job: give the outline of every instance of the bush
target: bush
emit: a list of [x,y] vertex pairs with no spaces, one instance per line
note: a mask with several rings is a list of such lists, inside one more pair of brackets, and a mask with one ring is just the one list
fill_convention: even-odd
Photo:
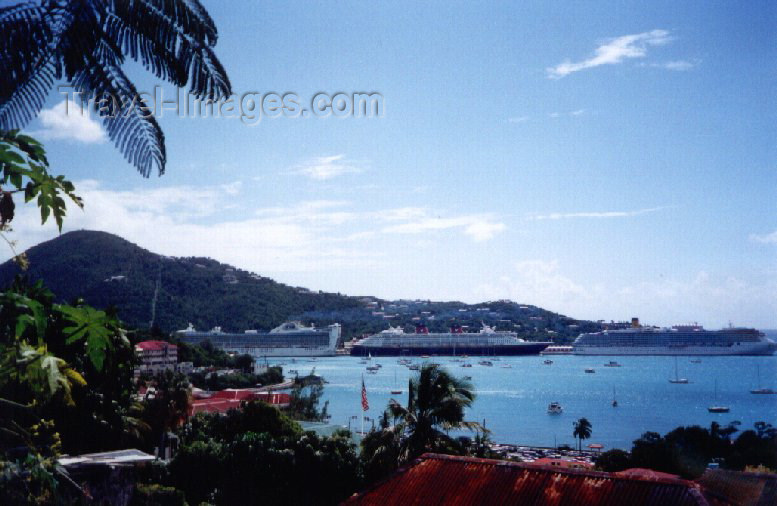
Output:
[[186,503],[184,493],[172,487],[168,487],[157,484],[138,484],[134,492],[130,505],[133,506],[184,506]]

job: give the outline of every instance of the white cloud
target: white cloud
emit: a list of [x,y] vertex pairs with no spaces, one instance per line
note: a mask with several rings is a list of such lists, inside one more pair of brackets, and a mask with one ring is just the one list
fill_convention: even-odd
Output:
[[587,109],[578,109],[576,110],[570,111],[565,113],[559,112],[553,112],[548,114],[548,117],[553,118],[558,118],[564,116],[579,116],[585,113]]
[[434,231],[453,229],[459,229],[473,240],[479,242],[489,240],[499,233],[505,230],[506,226],[503,223],[494,221],[490,216],[478,215],[466,215],[463,216],[447,218],[433,217],[428,216],[421,219],[387,227],[382,230],[386,233],[409,234],[417,234]]
[[[288,277],[290,273],[314,273],[329,277],[337,268],[353,272],[385,264],[390,255],[412,250],[415,238],[397,238],[395,232],[382,227],[409,227],[431,216],[429,208],[401,207],[365,211],[357,209],[354,203],[340,200],[320,200],[302,201],[293,205],[260,208],[244,213],[224,213],[225,209],[236,204],[235,193],[242,190],[238,182],[208,187],[185,186],[136,188],[125,190],[109,190],[91,179],[75,182],[77,193],[84,198],[84,211],[69,205],[63,231],[83,229],[105,231],[118,235],[151,251],[170,256],[204,256],[271,276]],[[22,251],[40,242],[56,237],[59,233],[51,221],[42,227],[35,205],[20,205],[13,223],[15,231],[9,237],[19,241],[18,250]],[[464,215],[451,218],[443,228],[478,241],[488,240],[503,229],[504,225],[486,216]]]
[[757,234],[751,234],[749,237],[751,241],[768,244],[777,244],[777,230],[770,233],[761,235]]
[[560,272],[559,265],[556,260],[523,260],[515,263],[509,274],[501,277],[494,282],[482,284],[475,289],[476,296],[481,300],[493,300],[505,298],[522,303],[531,303],[553,311],[568,312],[567,314],[579,314],[579,309],[588,305],[594,300],[594,292],[599,291],[585,288]]
[[49,109],[40,110],[39,119],[43,128],[32,133],[45,139],[60,139],[73,140],[84,143],[95,143],[104,142],[106,138],[105,132],[97,121],[91,119],[87,108],[82,108],[70,99],[63,101]]
[[606,218],[629,217],[652,213],[669,208],[665,206],[660,207],[648,208],[630,211],[615,211],[593,212],[554,213],[530,216],[530,219],[539,220],[556,220],[572,218]]
[[322,181],[332,179],[347,174],[355,174],[364,172],[364,169],[356,166],[346,160],[343,154],[331,156],[317,157],[312,159],[292,169],[289,173],[293,174],[304,175],[314,180]]
[[637,315],[646,324],[669,325],[697,321],[711,328],[719,328],[731,321],[738,325],[773,328],[775,324],[774,315],[777,310],[777,300],[773,295],[777,290],[777,281],[765,278],[750,283],[731,275],[714,275],[705,271],[699,271],[686,278],[660,278],[620,285],[615,282],[582,282],[566,274],[556,260],[523,260],[516,263],[508,273],[492,281],[477,286],[474,293],[477,300],[495,300],[505,298],[521,303],[529,303],[574,317],[587,319],[624,320]]
[[510,123],[520,123],[528,121],[530,119],[529,116],[520,116],[516,117],[512,117],[507,120]]
[[558,79],[578,71],[604,65],[620,63],[626,59],[646,57],[648,46],[661,46],[671,41],[668,30],[656,29],[651,31],[642,33],[622,36],[609,40],[597,48],[593,56],[580,62],[572,62],[568,60],[554,67],[547,68],[548,77]]
[[691,69],[697,66],[698,62],[693,62],[682,60],[672,61],[661,64],[660,63],[660,67],[668,70],[681,71],[686,71]]

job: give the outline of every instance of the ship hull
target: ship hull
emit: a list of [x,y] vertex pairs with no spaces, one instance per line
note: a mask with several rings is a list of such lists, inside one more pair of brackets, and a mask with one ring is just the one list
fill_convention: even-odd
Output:
[[633,347],[619,346],[608,347],[604,346],[574,346],[573,355],[602,356],[641,355],[660,356],[756,356],[773,355],[776,348],[773,343],[765,342],[743,343],[730,346],[679,346],[675,347],[649,346],[637,346]]
[[355,345],[351,350],[351,356],[418,356],[425,355],[448,356],[504,356],[537,355],[551,343],[522,343],[517,345],[469,346],[456,347],[438,346],[408,347],[382,346],[371,346]]

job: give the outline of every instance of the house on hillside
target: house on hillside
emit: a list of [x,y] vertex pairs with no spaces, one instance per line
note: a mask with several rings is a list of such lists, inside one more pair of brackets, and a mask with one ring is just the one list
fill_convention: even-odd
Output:
[[165,341],[151,340],[138,343],[135,347],[135,352],[140,360],[140,364],[134,371],[135,377],[145,374],[154,375],[166,370],[171,370],[175,371],[178,363],[177,346]]

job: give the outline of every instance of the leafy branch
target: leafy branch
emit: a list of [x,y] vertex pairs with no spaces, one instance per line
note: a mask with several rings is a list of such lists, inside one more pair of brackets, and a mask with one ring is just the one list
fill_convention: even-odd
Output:
[[23,191],[26,203],[36,198],[41,215],[41,223],[45,224],[52,215],[60,231],[66,212],[65,197],[83,209],[83,201],[75,192],[73,184],[62,175],[56,176],[49,174],[49,165],[42,145],[32,137],[21,134],[16,130],[0,132],[0,183],[3,187],[12,186],[14,190],[2,192],[0,199],[0,225],[5,225],[13,219],[15,207],[12,194]]

